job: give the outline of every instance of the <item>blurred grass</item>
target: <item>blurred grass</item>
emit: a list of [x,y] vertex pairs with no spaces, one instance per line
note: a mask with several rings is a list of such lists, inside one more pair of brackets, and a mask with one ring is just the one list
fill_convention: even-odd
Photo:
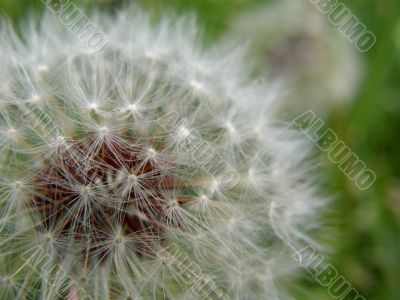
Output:
[[[335,194],[337,198],[333,205],[335,212],[332,217],[337,226],[338,237],[332,237],[335,254],[328,258],[342,275],[352,283],[367,299],[388,300],[400,299],[400,146],[399,138],[400,126],[400,0],[342,0],[353,12],[377,37],[377,44],[367,53],[361,54],[365,62],[365,70],[362,84],[352,106],[347,109],[332,112],[327,120],[327,125],[335,131],[347,144],[377,175],[377,180],[370,190],[361,192],[344,176],[336,166],[327,161],[325,152],[321,154],[322,165],[329,178],[325,194]],[[212,43],[223,34],[238,13],[257,5],[269,1],[253,0],[151,0],[138,0],[141,5],[156,14],[170,8],[179,13],[188,11],[196,13],[199,21],[205,29],[205,36],[207,43]],[[43,6],[40,0],[0,0],[0,13],[8,15],[14,20],[21,20],[30,8],[42,10]],[[302,282],[302,286],[296,290],[299,299],[331,299],[326,290],[309,277]],[[103,5],[108,9],[119,4],[116,0]],[[94,1],[75,1],[75,3],[91,5]]]

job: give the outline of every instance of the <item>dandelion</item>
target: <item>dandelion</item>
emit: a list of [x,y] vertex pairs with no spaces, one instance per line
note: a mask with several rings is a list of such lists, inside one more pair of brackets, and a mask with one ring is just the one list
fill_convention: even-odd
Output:
[[[89,52],[70,31],[48,14],[39,21],[30,20],[20,36],[6,22],[2,23],[0,35],[0,136],[0,299],[202,299],[279,299],[285,294],[278,283],[282,276],[289,273],[297,264],[288,257],[295,246],[313,242],[309,234],[318,224],[313,217],[323,202],[316,195],[307,159],[308,147],[290,128],[281,126],[274,116],[276,95],[273,86],[256,85],[248,76],[239,51],[227,52],[219,47],[203,50],[195,23],[187,18],[173,19],[167,15],[156,25],[134,6],[112,17],[98,12],[93,15],[107,39],[107,45],[99,52]],[[184,272],[177,272],[179,266],[191,266]]]
[[314,1],[281,0],[271,2],[243,13],[232,21],[230,37],[249,44],[250,52],[257,65],[257,72],[268,78],[280,76],[284,85],[287,89],[284,99],[287,103],[283,111],[299,112],[303,112],[306,108],[310,108],[322,114],[327,114],[331,110],[339,109],[347,105],[353,99],[358,88],[362,73],[362,64],[355,48],[343,35],[339,30],[329,23],[329,19],[314,6]]

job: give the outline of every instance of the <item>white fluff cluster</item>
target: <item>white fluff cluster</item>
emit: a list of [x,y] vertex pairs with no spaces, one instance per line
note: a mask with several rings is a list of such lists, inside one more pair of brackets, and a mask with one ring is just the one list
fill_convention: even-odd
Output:
[[114,17],[96,13],[90,17],[107,37],[107,45],[99,53],[84,48],[78,39],[55,18],[48,15],[38,22],[30,19],[18,35],[6,21],[0,26],[0,299],[281,299],[284,294],[275,281],[297,266],[290,256],[297,245],[314,243],[307,234],[317,226],[314,216],[321,202],[314,194],[314,183],[309,174],[308,147],[288,126],[279,126],[274,116],[276,95],[273,86],[260,86],[247,78],[240,51],[230,52],[219,49],[202,50],[194,22],[187,19],[166,17],[155,25],[136,8],[130,8]]
[[313,1],[283,0],[275,0],[259,6],[254,9],[245,12],[233,19],[231,32],[229,38],[235,38],[249,43],[251,57],[256,61],[259,73],[271,77],[281,76],[288,88],[287,94],[284,99],[287,103],[285,109],[299,114],[310,108],[321,114],[325,114],[349,104],[356,94],[362,74],[362,65],[359,55],[351,42],[347,40],[339,29],[329,24],[328,16],[320,12]]

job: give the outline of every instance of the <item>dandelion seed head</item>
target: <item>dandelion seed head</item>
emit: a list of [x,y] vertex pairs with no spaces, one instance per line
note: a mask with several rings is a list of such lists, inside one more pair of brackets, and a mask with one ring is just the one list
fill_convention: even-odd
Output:
[[185,138],[189,136],[190,135],[190,131],[187,127],[183,126],[181,126],[178,131],[178,136],[181,138]]
[[[321,206],[310,179],[309,168],[304,165],[308,152],[289,129],[270,125],[278,123],[273,109],[276,92],[260,87],[248,78],[242,51],[229,52],[217,45],[209,52],[200,45],[196,26],[190,17],[174,18],[167,15],[156,24],[141,10],[133,6],[113,16],[96,11],[91,15],[108,41],[107,47],[96,52],[79,44],[79,40],[55,18],[47,15],[39,20],[29,19],[29,26],[21,38],[10,29],[0,31],[0,52],[11,59],[0,58],[1,100],[0,125],[2,138],[0,142],[0,262],[9,261],[6,267],[0,267],[0,293],[8,299],[27,298],[87,297],[91,299],[181,299],[185,297],[198,298],[190,287],[178,285],[171,271],[171,260],[201,270],[204,285],[214,284],[232,299],[264,299],[275,282],[294,268],[296,263],[281,264],[294,245],[301,245],[318,224],[313,217]],[[41,261],[46,261],[51,272],[40,272]],[[13,281],[5,285],[7,273]],[[23,294],[32,285],[29,297]],[[22,293],[16,297],[13,290]]]
[[88,108],[91,110],[96,111],[98,108],[98,103],[96,102],[91,102],[88,104]]
[[20,180],[18,180],[14,182],[14,186],[16,190],[18,190],[22,188],[23,184]]
[[88,185],[84,185],[86,186],[81,186],[80,188],[81,192],[83,195],[87,195],[91,194],[92,190],[90,186]]
[[145,57],[149,58],[150,59],[156,59],[158,56],[156,52],[152,51],[146,51],[145,53]]
[[191,86],[196,90],[201,90],[203,89],[203,85],[199,82],[195,80],[191,80],[190,83]]
[[8,137],[12,139],[16,139],[17,135],[17,130],[14,128],[10,128],[7,132]]
[[132,112],[136,112],[138,109],[138,108],[137,104],[131,103],[133,104],[129,104],[127,107],[127,110]]
[[177,200],[178,199],[173,198],[175,199],[170,199],[167,204],[169,208],[175,208],[179,206],[179,204]]
[[155,149],[151,148],[149,148],[147,152],[149,156],[149,157],[153,158],[155,157],[157,153]]
[[39,95],[35,93],[34,93],[30,96],[29,101],[32,102],[36,102],[40,100],[41,99],[40,95]]
[[225,125],[228,130],[231,134],[234,134],[236,131],[235,127],[233,126],[231,122],[226,122],[226,123]]
[[44,64],[41,64],[37,65],[37,70],[40,72],[46,72],[48,70],[48,66]]

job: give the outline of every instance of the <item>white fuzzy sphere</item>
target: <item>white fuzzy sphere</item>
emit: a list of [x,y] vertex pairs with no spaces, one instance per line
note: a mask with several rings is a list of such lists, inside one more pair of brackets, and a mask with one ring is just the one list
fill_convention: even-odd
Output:
[[273,0],[242,13],[232,20],[231,31],[227,38],[233,38],[242,43],[248,43],[250,56],[255,61],[257,72],[268,77],[281,77],[285,88],[285,95],[284,100],[286,104],[283,108],[286,115],[288,111],[299,114],[308,109],[312,109],[320,115],[325,115],[337,109],[342,109],[349,105],[358,91],[360,81],[362,77],[363,69],[361,58],[354,46],[338,28],[329,23],[329,17],[321,12],[314,3],[319,1],[299,0]]
[[[208,299],[283,299],[286,293],[275,284],[298,266],[291,256],[295,248],[313,243],[308,234],[318,225],[314,216],[323,202],[315,195],[308,157],[309,147],[290,126],[280,124],[274,117],[278,99],[273,86],[260,85],[247,78],[240,51],[226,51],[219,48],[203,50],[195,24],[189,19],[165,17],[155,25],[135,7],[131,7],[113,17],[98,13],[89,17],[106,37],[107,45],[98,52],[87,50],[75,35],[50,14],[37,21],[29,19],[18,35],[6,21],[0,28],[0,293],[2,299],[201,299],[199,287],[209,292]],[[181,266],[191,266],[184,273]],[[190,271],[196,274],[186,280]]]

